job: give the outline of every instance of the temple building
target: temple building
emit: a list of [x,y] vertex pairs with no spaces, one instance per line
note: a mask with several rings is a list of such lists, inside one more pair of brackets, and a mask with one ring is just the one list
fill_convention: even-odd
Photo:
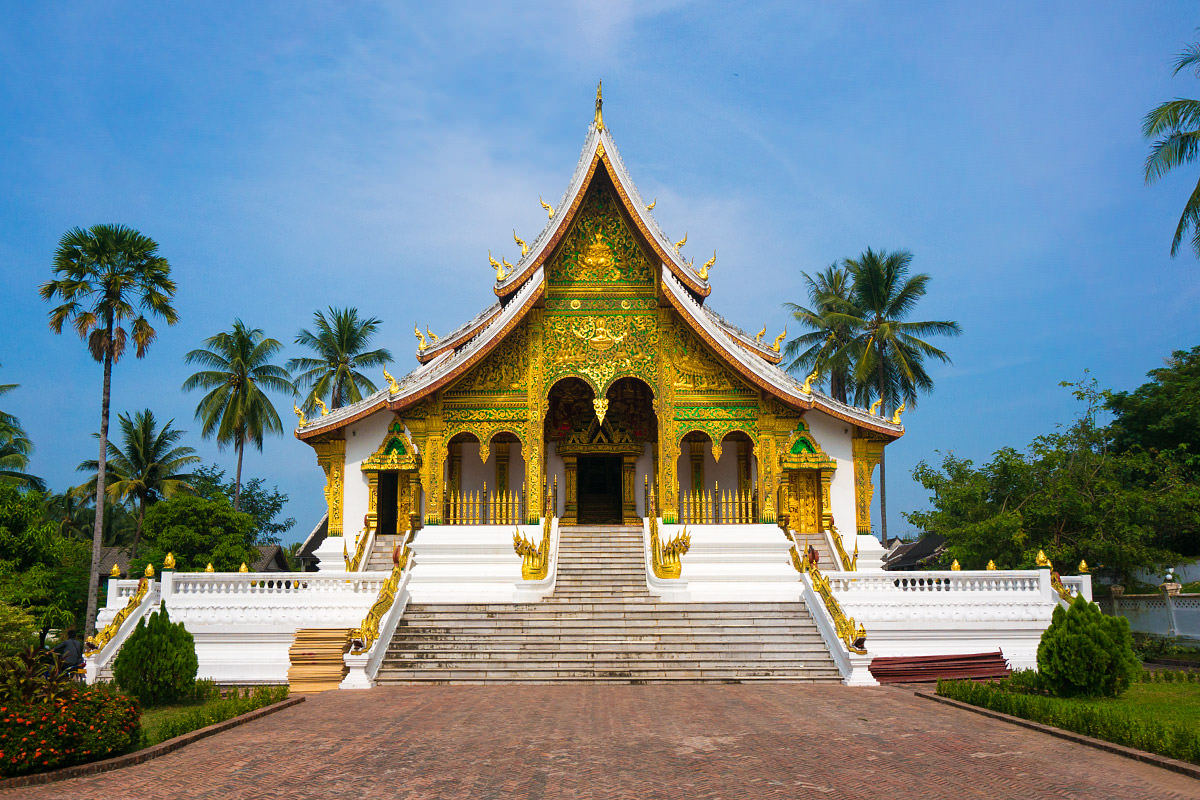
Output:
[[1046,561],[1036,570],[885,572],[872,526],[873,473],[886,445],[905,433],[899,412],[887,417],[835,401],[819,391],[816,373],[800,381],[779,368],[785,334],[747,333],[718,314],[709,302],[716,253],[700,263],[683,255],[688,239],[664,234],[627,171],[604,120],[598,90],[594,117],[569,186],[530,244],[513,234],[519,257],[492,259],[496,301],[449,334],[415,328],[417,368],[362,401],[308,418],[300,411],[296,437],[312,448],[325,477],[326,518],[314,533],[316,573],[175,573],[170,556],[160,575],[111,580],[88,664],[88,680],[102,679],[135,622],[163,604],[195,637],[201,676],[234,684],[291,682],[295,689],[366,688],[381,683],[612,681],[838,681],[861,686],[945,662],[981,674],[1034,666],[1037,643],[1056,605],[1090,593],[1089,576],[1059,576]]

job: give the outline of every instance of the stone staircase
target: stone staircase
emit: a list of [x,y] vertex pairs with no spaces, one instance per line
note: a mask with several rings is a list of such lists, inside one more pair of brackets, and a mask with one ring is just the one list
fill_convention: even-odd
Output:
[[664,603],[647,592],[640,527],[562,527],[556,590],[542,602],[522,604],[410,604],[401,619],[376,680],[384,684],[515,682],[542,683],[594,682],[607,683],[726,682],[776,681],[789,682],[837,682],[841,678],[803,602]]
[[371,551],[368,555],[366,569],[368,571],[379,571],[390,572],[393,567],[392,553],[395,546],[400,543],[406,534],[401,535],[377,535],[372,545]]

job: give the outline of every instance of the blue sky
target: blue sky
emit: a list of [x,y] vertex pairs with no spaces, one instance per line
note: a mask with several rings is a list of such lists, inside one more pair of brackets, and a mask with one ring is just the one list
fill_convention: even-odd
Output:
[[[189,431],[188,442],[232,472],[234,456],[199,438],[182,355],[239,317],[288,344],[318,307],[352,305],[385,321],[379,343],[394,350],[397,376],[414,366],[412,322],[444,333],[493,300],[487,249],[515,260],[512,228],[531,241],[546,219],[536,199],[561,196],[590,122],[596,81],[605,81],[605,119],[635,180],[670,236],[687,236],[691,255],[719,252],[711,305],[746,329],[783,329],[782,300],[804,300],[801,274],[870,247],[913,251],[914,268],[934,276],[921,317],[959,320],[965,335],[944,343],[955,363],[933,368],[937,391],[906,416],[907,436],[888,449],[890,532],[909,531],[899,512],[923,507],[927,496],[908,476],[914,464],[943,450],[978,459],[1068,422],[1078,410],[1058,381],[1080,379],[1087,368],[1106,388],[1132,389],[1172,351],[1198,343],[1200,266],[1190,252],[1170,259],[1169,242],[1196,170],[1143,186],[1141,117],[1168,97],[1200,95],[1195,76],[1171,76],[1170,63],[1200,23],[1193,3],[716,3],[618,2],[595,3],[206,3],[4,4],[0,41],[0,305],[8,334],[0,345],[0,383],[20,383],[3,408],[21,418],[37,447],[31,470],[60,489],[80,480],[74,466],[96,455],[90,433],[98,429],[100,370],[73,334],[52,335],[36,288],[47,279],[57,239],[70,227],[122,221],[155,238],[173,266],[181,322],[161,331],[146,360],[125,359],[114,372],[113,413],[149,407]],[[322,476],[310,448],[288,435],[247,456],[246,471],[288,491],[300,538],[322,512]],[[280,414],[291,423],[290,400],[279,399]]]

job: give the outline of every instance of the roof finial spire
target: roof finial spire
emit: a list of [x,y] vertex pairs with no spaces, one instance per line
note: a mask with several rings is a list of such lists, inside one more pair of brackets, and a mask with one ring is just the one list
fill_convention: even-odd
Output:
[[602,118],[602,81],[598,82],[595,105],[594,124],[599,131],[604,129],[604,124]]

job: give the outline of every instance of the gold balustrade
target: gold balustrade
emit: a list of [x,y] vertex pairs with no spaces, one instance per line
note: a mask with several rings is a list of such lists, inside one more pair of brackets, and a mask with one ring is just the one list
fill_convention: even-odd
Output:
[[867,654],[865,647],[866,635],[865,628],[860,624],[856,624],[855,620],[845,614],[834,594],[827,579],[820,571],[815,561],[809,559],[806,555],[802,556],[794,543],[790,551],[792,563],[798,572],[809,575],[814,588],[824,604],[833,622],[837,634],[851,652],[861,655]]
[[858,552],[857,537],[855,544],[854,552],[852,557],[847,555],[843,545],[842,538],[835,525],[831,524],[830,529],[831,538],[833,542],[844,571],[856,571]]
[[346,570],[349,572],[357,572],[366,555],[367,544],[373,529],[367,525],[359,535],[357,540],[355,553],[352,557],[348,557],[344,544],[344,558],[346,561]]
[[94,635],[87,638],[86,643],[92,648],[92,652],[98,652],[116,635],[121,626],[141,603],[150,589],[152,577],[143,577],[139,582],[138,587],[125,606],[117,612],[112,621]]
[[524,491],[489,491],[485,483],[483,489],[475,491],[448,491],[445,503],[444,524],[455,525],[477,525],[492,524],[497,525],[520,524],[525,521],[524,510]]
[[757,506],[755,494],[749,490],[721,490],[715,485],[712,491],[703,490],[680,493],[680,522],[688,524],[753,524],[757,522]]
[[390,609],[395,600],[398,587],[404,572],[408,565],[411,552],[409,545],[411,535],[405,539],[404,546],[394,565],[391,573],[381,588],[376,600],[367,613],[361,625],[350,632],[352,643],[352,654],[357,655],[369,650],[379,636],[379,628],[383,617]]

